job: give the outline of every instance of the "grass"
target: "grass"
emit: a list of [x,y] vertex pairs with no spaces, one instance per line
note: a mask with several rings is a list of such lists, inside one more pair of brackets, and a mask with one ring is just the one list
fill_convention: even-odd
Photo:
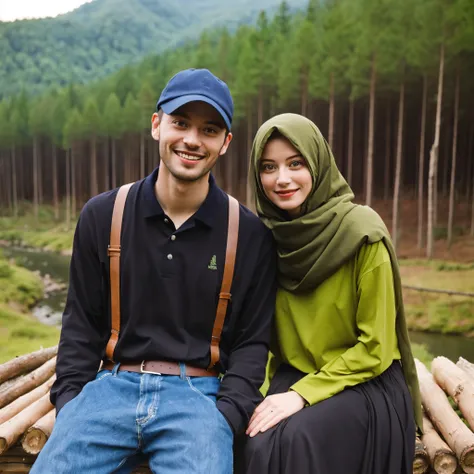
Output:
[[[461,334],[474,337],[474,297],[459,296],[421,292],[409,289],[404,289],[404,298],[406,310],[407,323],[410,329],[450,334]],[[474,264],[467,264],[447,261],[401,260],[402,284],[437,289],[447,289],[464,292],[474,292]]]
[[24,268],[19,267],[6,261],[0,254],[0,304],[6,305],[11,304],[25,310],[32,306],[43,297],[43,284],[40,277],[36,274]]
[[59,337],[59,329],[54,327],[44,325],[35,320],[31,316],[20,313],[0,304],[0,363],[3,363],[17,356],[35,351],[43,347],[49,347],[58,343]]
[[428,369],[429,370],[431,370],[431,363],[434,357],[427,349],[425,345],[413,343],[411,345],[414,358],[415,358],[421,361]]
[[0,239],[14,245],[18,245],[37,248],[49,251],[67,253],[72,249],[72,245],[75,225],[75,221],[71,221],[70,229],[65,221],[56,221],[54,215],[54,209],[50,206],[40,206],[37,219],[33,214],[31,205],[28,203],[22,203],[20,207],[18,217],[0,217]]

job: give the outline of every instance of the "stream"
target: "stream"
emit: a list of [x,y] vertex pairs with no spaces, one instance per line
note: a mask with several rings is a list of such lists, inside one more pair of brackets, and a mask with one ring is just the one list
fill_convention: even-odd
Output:
[[[31,270],[38,270],[42,276],[48,275],[54,280],[60,282],[67,282],[68,278],[70,257],[56,254],[17,248],[3,248],[5,256],[15,259],[21,265]],[[463,336],[439,334],[435,333],[416,332],[410,331],[410,337],[412,342],[425,345],[428,351],[435,356],[443,355],[456,362],[460,356],[474,362],[474,340]],[[66,289],[61,289],[50,294],[36,306],[32,310],[33,315],[41,322],[48,325],[60,325],[66,297]]]

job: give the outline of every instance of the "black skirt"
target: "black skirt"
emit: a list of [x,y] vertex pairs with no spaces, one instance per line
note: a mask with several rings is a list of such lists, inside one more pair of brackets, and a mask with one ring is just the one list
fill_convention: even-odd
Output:
[[[405,381],[400,363],[396,360],[383,374],[369,381],[348,389],[328,399],[306,408],[283,421],[273,428],[252,438],[243,436],[235,441],[235,473],[241,474],[412,474],[415,445],[415,424],[411,398]],[[269,395],[288,391],[291,386],[305,375],[290,366],[282,365],[276,373],[269,388]]]

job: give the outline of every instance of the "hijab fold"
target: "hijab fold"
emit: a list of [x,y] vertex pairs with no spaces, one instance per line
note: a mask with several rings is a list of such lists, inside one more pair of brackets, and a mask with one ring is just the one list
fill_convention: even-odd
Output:
[[[299,293],[313,290],[357,254],[362,245],[383,241],[390,255],[394,280],[397,309],[396,329],[405,377],[412,397],[418,429],[422,430],[421,400],[415,366],[408,335],[405,318],[399,267],[395,251],[388,230],[379,215],[371,208],[353,203],[354,194],[338,169],[328,144],[314,123],[300,114],[283,114],[274,117],[263,124],[258,131],[253,144],[249,177],[256,201],[256,210],[266,226],[272,230],[278,249],[278,276],[280,285],[289,292]],[[259,178],[259,162],[268,139],[277,131],[289,140],[305,159],[313,180],[313,185],[308,197],[302,205],[300,216],[291,220],[286,211],[281,210],[266,197]]]

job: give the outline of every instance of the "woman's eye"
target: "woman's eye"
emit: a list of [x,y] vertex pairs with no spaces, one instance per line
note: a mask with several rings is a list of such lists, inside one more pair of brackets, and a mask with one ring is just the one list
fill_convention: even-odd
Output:
[[290,166],[293,167],[299,167],[304,165],[304,162],[300,160],[295,160],[291,162]]
[[274,165],[270,164],[263,164],[260,166],[260,170],[263,172],[266,172],[273,171],[274,167]]

